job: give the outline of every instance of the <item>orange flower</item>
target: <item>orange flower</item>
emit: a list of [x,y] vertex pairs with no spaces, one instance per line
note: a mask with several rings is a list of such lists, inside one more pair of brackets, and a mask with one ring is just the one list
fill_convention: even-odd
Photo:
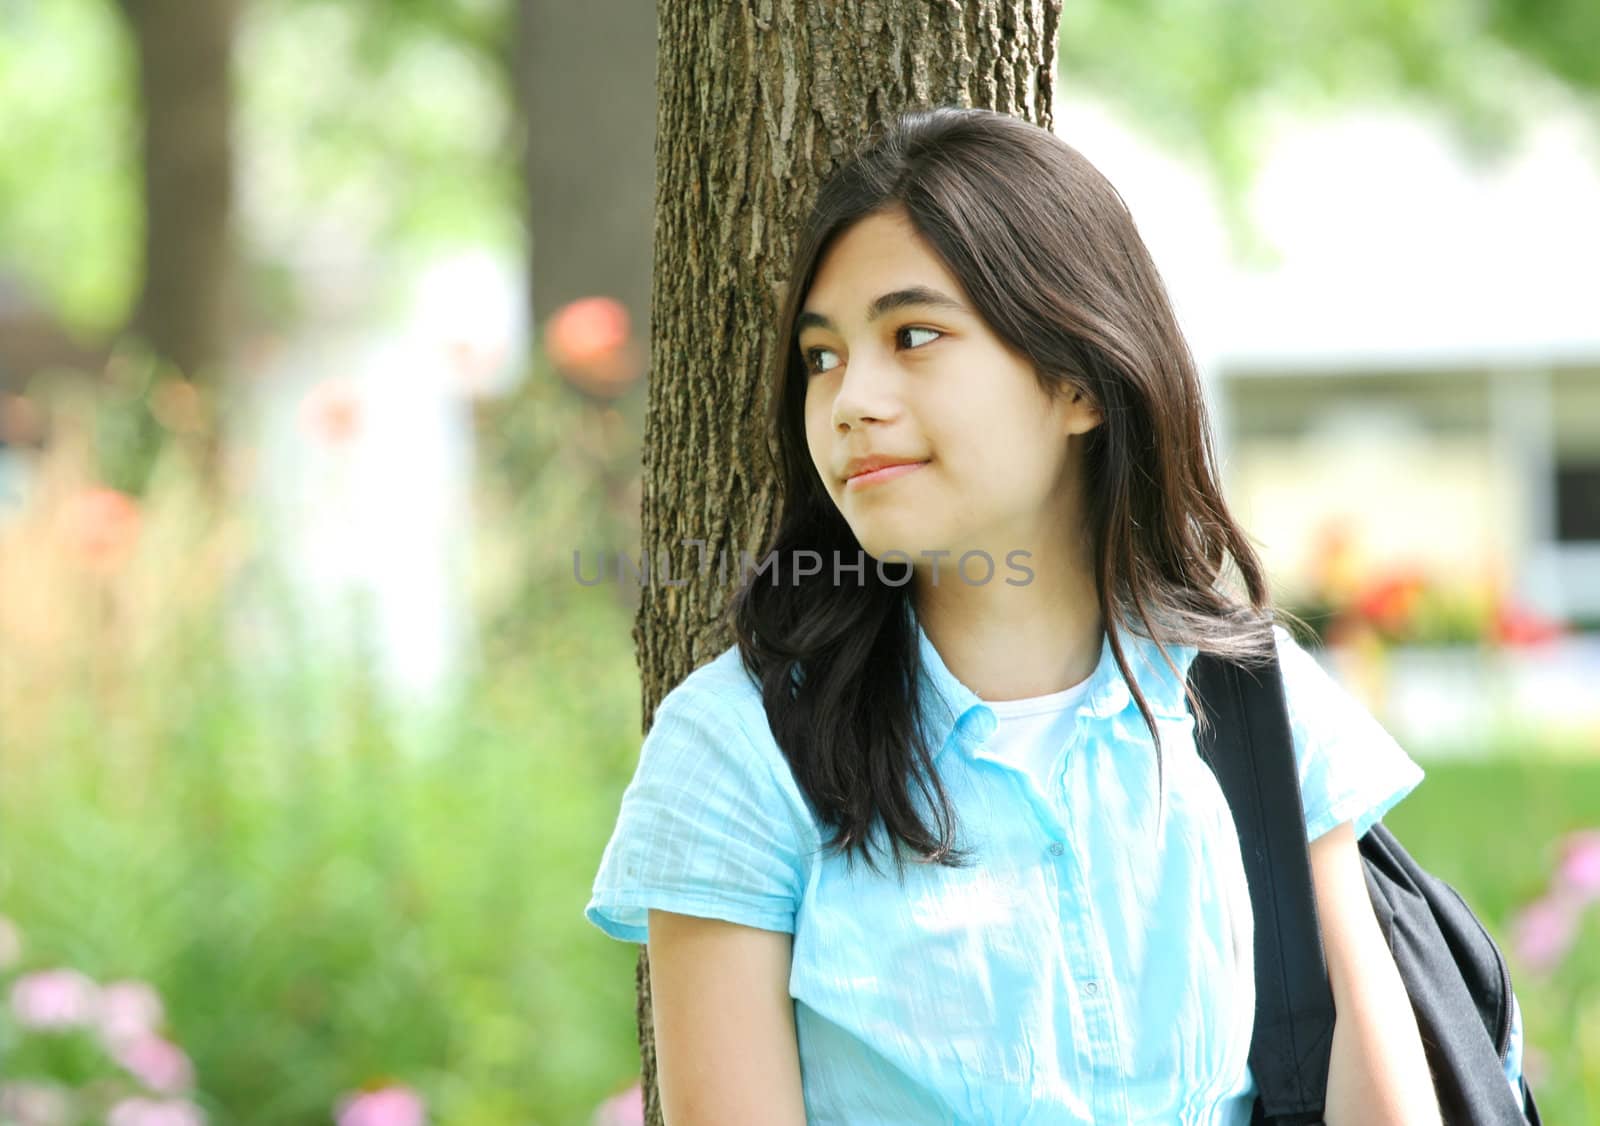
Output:
[[618,396],[637,376],[641,368],[631,336],[627,311],[621,303],[610,297],[597,296],[577,300],[566,305],[551,316],[547,324],[543,342],[547,355],[563,376],[581,388],[604,397]]
[[79,562],[90,569],[105,573],[118,570],[131,554],[137,542],[141,517],[137,502],[126,494],[107,487],[93,487],[68,496],[59,513],[59,529],[69,549]]
[[1358,547],[1356,529],[1347,517],[1338,516],[1324,520],[1313,534],[1310,569],[1313,583],[1325,596],[1341,601],[1359,586],[1360,574],[1363,564]]
[[1401,634],[1410,627],[1418,604],[1425,588],[1425,580],[1419,571],[1403,568],[1375,581],[1356,599],[1353,609],[1357,615],[1391,635]]

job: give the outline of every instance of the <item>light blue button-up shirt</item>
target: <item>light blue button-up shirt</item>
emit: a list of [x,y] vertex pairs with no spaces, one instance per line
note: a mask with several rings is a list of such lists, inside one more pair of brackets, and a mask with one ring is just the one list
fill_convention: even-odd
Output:
[[[909,863],[903,887],[880,852],[881,875],[822,851],[823,834],[772,736],[758,691],[732,646],[672,689],[657,709],[596,878],[585,916],[614,938],[643,943],[649,907],[793,933],[790,978],[809,1126],[947,1123],[1248,1123],[1257,1087],[1247,1063],[1255,1008],[1253,921],[1236,829],[1216,778],[1196,752],[1182,688],[1195,649],[1169,646],[1176,674],[1149,640],[1124,633],[1124,650],[1161,730],[1166,813],[1157,833],[1155,747],[1106,639],[1058,774],[1042,793],[1026,771],[984,754],[995,713],[950,671],[918,623],[924,714],[938,771],[958,814],[960,844],[977,849],[969,869]],[[1275,632],[1290,710],[1309,840],[1351,820],[1358,836],[1423,780],[1424,772],[1309,654],[1279,627]]]

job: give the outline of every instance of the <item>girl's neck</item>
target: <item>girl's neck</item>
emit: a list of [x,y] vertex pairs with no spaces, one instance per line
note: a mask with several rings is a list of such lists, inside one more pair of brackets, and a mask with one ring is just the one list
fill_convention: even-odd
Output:
[[975,587],[959,583],[918,589],[912,594],[918,620],[952,675],[985,700],[1025,699],[1064,690],[1090,678],[1098,664],[1103,646],[1104,626],[1093,583],[1079,578],[1051,591],[1033,584],[1016,588],[1002,583]]

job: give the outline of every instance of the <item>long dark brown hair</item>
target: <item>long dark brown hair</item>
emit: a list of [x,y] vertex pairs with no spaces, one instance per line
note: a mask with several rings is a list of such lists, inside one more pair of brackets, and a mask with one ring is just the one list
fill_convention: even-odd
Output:
[[[1050,395],[1078,389],[1100,408],[1103,421],[1084,436],[1084,515],[1100,609],[1117,664],[1155,741],[1160,786],[1161,744],[1155,718],[1124,655],[1123,629],[1153,640],[1175,673],[1167,642],[1254,663],[1269,654],[1274,612],[1258,556],[1223,502],[1201,382],[1157,271],[1118,192],[1081,154],[1047,130],[1017,118],[981,109],[942,107],[904,112],[886,124],[825,180],[799,237],[781,310],[770,384],[768,447],[780,495],[778,523],[765,551],[784,567],[797,551],[854,561],[861,547],[821,481],[809,454],[804,420],[807,374],[797,344],[795,321],[823,255],[840,234],[867,216],[901,210],[964,287],[978,314],[997,337],[1030,359]],[[798,784],[832,834],[828,847],[872,862],[873,825],[881,820],[899,874],[907,848],[920,861],[963,867],[970,851],[955,846],[956,820],[920,722],[917,643],[909,582],[888,582],[869,562],[859,582],[834,583],[829,567],[807,582],[759,572],[742,582],[727,607],[745,668],[760,685],[770,726]],[[931,828],[917,811],[913,790],[931,807]],[[1243,594],[1225,589],[1242,577]],[[1223,573],[1230,557],[1238,576]]]

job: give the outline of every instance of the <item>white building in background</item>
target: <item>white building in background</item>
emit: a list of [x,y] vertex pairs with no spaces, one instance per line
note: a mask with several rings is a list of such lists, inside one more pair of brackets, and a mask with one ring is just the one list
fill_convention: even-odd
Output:
[[1059,112],[1057,132],[1098,166],[1123,194],[1166,280],[1217,411],[1228,493],[1277,579],[1296,589],[1311,567],[1319,530],[1345,521],[1376,561],[1417,563],[1446,578],[1504,573],[1526,603],[1560,618],[1600,621],[1600,138],[1578,112],[1554,105],[1505,161],[1479,164],[1453,144],[1443,126],[1393,107],[1351,111],[1323,122],[1281,118],[1271,129],[1249,204],[1255,223],[1277,251],[1277,263],[1252,269],[1235,264],[1224,246],[1220,217],[1201,175],[1142,140],[1137,131],[1094,102],[1069,100]]
[[[1549,615],[1590,625],[1600,620],[1600,144],[1591,125],[1571,109],[1552,108],[1505,162],[1479,164],[1450,143],[1446,128],[1393,107],[1347,113],[1322,122],[1282,119],[1271,131],[1249,204],[1256,226],[1277,250],[1276,262],[1251,268],[1235,262],[1224,244],[1221,217],[1203,177],[1096,103],[1078,100],[1060,108],[1057,131],[1101,169],[1123,194],[1161,271],[1208,386],[1230,502],[1260,549],[1282,599],[1291,601],[1311,585],[1323,530],[1340,523],[1354,533],[1370,563],[1417,565],[1445,581],[1500,575],[1524,602]],[[1395,650],[1380,667],[1340,652],[1320,655],[1405,743],[1434,753],[1526,747],[1530,739],[1595,753],[1600,725],[1600,633],[1590,633],[1523,652]]]

